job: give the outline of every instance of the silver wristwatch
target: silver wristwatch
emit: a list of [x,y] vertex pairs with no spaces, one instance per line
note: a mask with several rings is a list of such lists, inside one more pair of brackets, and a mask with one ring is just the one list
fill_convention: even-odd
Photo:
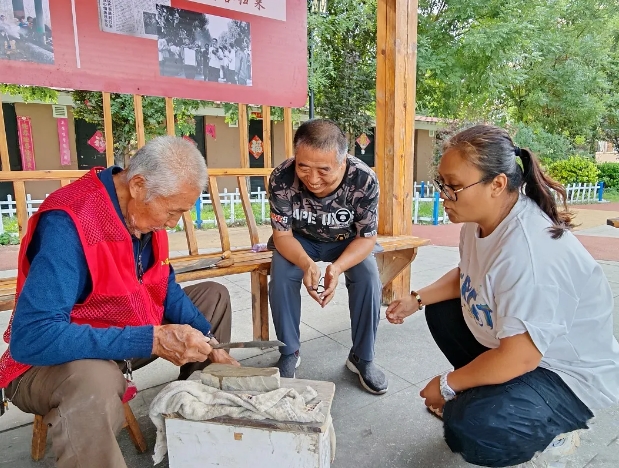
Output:
[[456,392],[448,385],[447,381],[447,377],[450,372],[446,372],[440,376],[440,391],[443,398],[446,402],[451,400],[456,397]]

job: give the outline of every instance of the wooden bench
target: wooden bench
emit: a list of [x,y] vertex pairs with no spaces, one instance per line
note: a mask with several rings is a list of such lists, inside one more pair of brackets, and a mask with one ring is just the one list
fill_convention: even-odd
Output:
[[[258,227],[252,210],[247,185],[249,175],[267,177],[272,170],[258,168],[240,169],[209,169],[209,190],[222,250],[214,253],[198,254],[198,245],[190,213],[183,215],[189,255],[170,259],[171,263],[176,270],[189,266],[199,260],[214,259],[225,259],[219,266],[178,273],[176,278],[180,282],[202,280],[242,273],[250,273],[251,282],[253,333],[255,339],[267,340],[269,336],[268,295],[267,277],[270,271],[272,252],[254,252],[249,248],[231,248],[229,232],[219,194],[218,177],[235,177],[239,188],[239,192],[248,227],[251,246],[260,242]],[[418,247],[428,244],[428,240],[412,236],[379,236],[378,242],[385,251],[377,255],[377,259],[382,285],[386,286],[414,260]],[[30,171],[26,172],[0,172],[0,181],[9,180],[20,182],[35,180],[61,180],[61,184],[65,185],[74,179],[83,175],[86,171]],[[16,278],[0,279],[0,310],[11,310],[14,306]],[[23,219],[19,224],[25,229],[26,224]]]

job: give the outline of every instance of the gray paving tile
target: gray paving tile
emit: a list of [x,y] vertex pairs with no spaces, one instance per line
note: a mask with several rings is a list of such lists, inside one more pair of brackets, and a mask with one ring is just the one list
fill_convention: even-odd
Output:
[[[355,410],[362,408],[390,395],[411,386],[411,385],[390,372],[384,369],[389,379],[389,392],[381,396],[372,395],[362,389],[357,376],[344,367],[345,362],[349,352],[348,348],[327,337],[321,337],[302,344],[301,351],[302,360],[296,374],[297,378],[335,382],[336,390],[332,411],[332,415],[335,421]],[[242,363],[247,366],[264,367],[275,365],[279,356],[278,352],[271,352],[247,360]]]
[[[405,320],[403,325],[394,325],[384,320],[380,321],[376,344],[376,363],[403,379],[414,384],[424,381],[450,368],[450,365],[436,345],[428,329],[423,313],[417,313]],[[347,347],[351,346],[350,330],[329,335],[335,340]]]
[[415,467],[422,468],[450,468],[473,467],[450,451],[442,438],[442,423],[426,411],[422,400],[418,394],[419,390],[418,386],[412,386],[373,403],[356,411],[352,411],[333,420],[337,439],[336,458],[332,468],[370,467],[393,468]]

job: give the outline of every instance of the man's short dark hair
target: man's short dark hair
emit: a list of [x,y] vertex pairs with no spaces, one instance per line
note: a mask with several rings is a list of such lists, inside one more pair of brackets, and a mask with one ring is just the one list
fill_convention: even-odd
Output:
[[303,123],[297,130],[294,137],[293,145],[295,150],[301,146],[307,146],[322,151],[336,151],[336,159],[339,164],[343,163],[348,151],[348,142],[345,135],[335,122],[328,119],[312,119]]

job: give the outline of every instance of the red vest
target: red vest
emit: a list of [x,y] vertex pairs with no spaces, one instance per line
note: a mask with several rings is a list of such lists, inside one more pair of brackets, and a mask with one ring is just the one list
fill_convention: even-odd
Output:
[[[96,174],[103,169],[99,168],[93,170],[78,180],[52,193],[41,205],[39,210],[30,218],[26,234],[20,246],[16,292],[16,306],[29,271],[29,264],[26,253],[40,215],[49,210],[63,210],[71,217],[77,229],[92,280],[92,291],[83,303],[75,305],[70,315],[71,323],[86,324],[99,328],[151,325],[160,325],[163,317],[163,305],[167,292],[167,284],[169,275],[168,240],[166,230],[154,232],[152,236],[154,260],[151,267],[143,275],[142,282],[138,281],[131,236],[118,216],[106,189]],[[4,388],[13,380],[28,370],[31,366],[15,362],[7,349],[0,359],[0,388]],[[4,335],[5,342],[9,343],[12,318]]]

